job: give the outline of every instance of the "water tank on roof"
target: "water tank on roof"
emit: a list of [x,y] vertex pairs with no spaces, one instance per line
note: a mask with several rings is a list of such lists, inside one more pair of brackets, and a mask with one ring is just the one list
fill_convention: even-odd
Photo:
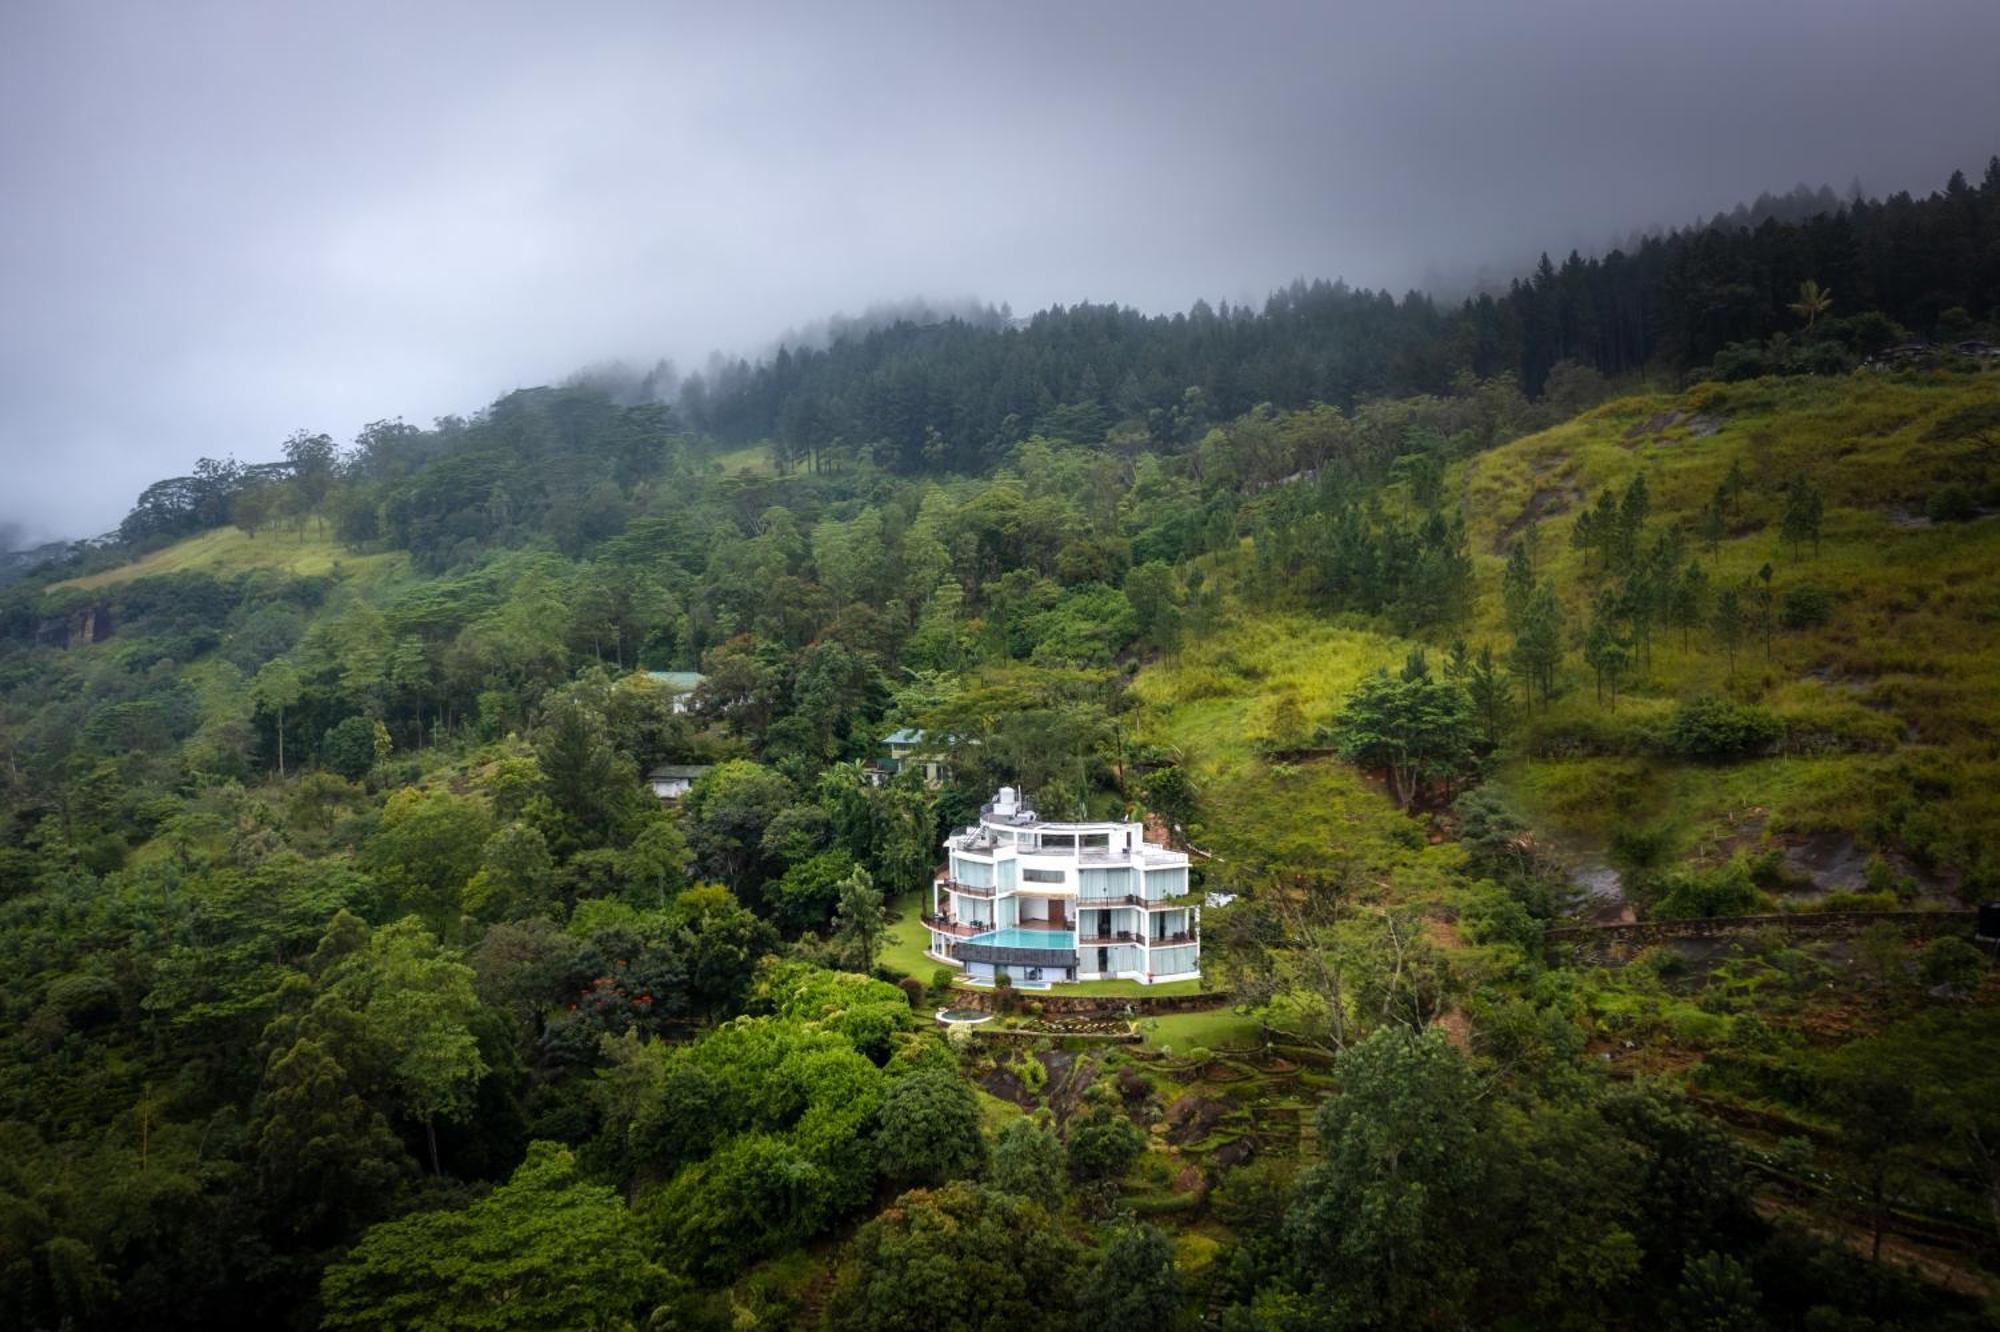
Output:
[[1015,811],[1017,803],[1017,794],[1014,787],[1009,786],[1003,786],[999,790],[993,803],[993,811],[996,815],[1011,816]]
[[1978,910],[1977,934],[1980,939],[1986,941],[2000,941],[2000,901],[1990,901],[1981,904]]

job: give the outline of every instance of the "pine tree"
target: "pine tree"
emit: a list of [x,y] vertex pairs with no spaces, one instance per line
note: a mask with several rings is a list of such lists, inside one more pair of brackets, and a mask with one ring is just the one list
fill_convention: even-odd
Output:
[[1741,596],[1735,587],[1726,587],[1720,591],[1715,600],[1711,624],[1717,643],[1727,654],[1730,677],[1733,681],[1735,657],[1745,628],[1745,619]]
[[1795,557],[1801,544],[1810,540],[1816,557],[1819,551],[1824,502],[1822,494],[1804,472],[1795,473],[1788,484],[1781,533],[1782,539],[1791,545]]

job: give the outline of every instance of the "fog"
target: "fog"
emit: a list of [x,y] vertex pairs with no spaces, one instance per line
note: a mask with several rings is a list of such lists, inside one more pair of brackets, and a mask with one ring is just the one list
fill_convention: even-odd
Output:
[[1171,311],[1200,298],[1251,301],[1298,275],[1395,288],[1514,272],[1541,250],[1598,249],[1642,226],[1683,223],[1799,181],[1927,191],[2000,149],[2000,7],[1989,0],[1914,2],[1198,5],[1126,3],[840,5],[91,3],[13,0],[0,9],[0,529],[24,538],[85,535],[114,525],[140,487],[209,455],[267,459],[296,427],[349,437],[367,420],[472,411],[500,392],[606,362],[701,364],[713,347],[750,353],[836,314],[914,297],[1032,309],[1089,299]]

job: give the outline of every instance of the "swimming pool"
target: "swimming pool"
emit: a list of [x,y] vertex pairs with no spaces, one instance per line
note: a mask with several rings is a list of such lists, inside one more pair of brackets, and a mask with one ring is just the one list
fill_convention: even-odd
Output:
[[1077,944],[1077,935],[1072,931],[1058,931],[1007,927],[968,938],[965,943],[996,947],[1069,950],[1074,950]]

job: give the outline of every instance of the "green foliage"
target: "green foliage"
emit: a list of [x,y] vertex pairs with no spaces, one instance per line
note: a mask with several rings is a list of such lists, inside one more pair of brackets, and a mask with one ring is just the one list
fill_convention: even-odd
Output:
[[422,1212],[372,1228],[351,1252],[328,1269],[322,1288],[325,1327],[361,1329],[483,1329],[609,1328],[641,1316],[664,1291],[663,1276],[649,1257],[636,1226],[613,1189],[580,1180],[571,1154],[552,1143],[535,1143],[510,1180],[487,1197],[460,1210]]
[[1718,760],[1741,758],[1762,751],[1777,738],[1779,725],[1766,710],[1741,705],[1715,695],[1701,695],[1681,702],[1668,724],[1664,740],[1670,752],[1685,757]]
[[1105,1241],[1101,1257],[1086,1282],[1083,1316],[1090,1325],[1107,1328],[1137,1327],[1171,1329],[1181,1320],[1182,1284],[1172,1241],[1156,1226],[1142,1224],[1115,1228]]
[[350,781],[362,781],[373,769],[377,760],[376,734],[379,723],[365,717],[348,717],[327,730],[322,738],[319,750],[321,761],[336,774]]
[[1068,1127],[1067,1152],[1070,1176],[1081,1185],[1121,1179],[1145,1150],[1145,1136],[1113,1101],[1100,1099],[1082,1114],[1072,1119]]
[[1474,765],[1474,726],[1469,700],[1458,685],[1433,678],[1425,671],[1412,678],[1394,679],[1383,671],[1367,678],[1349,697],[1333,727],[1341,757],[1362,767],[1386,770],[1400,805],[1407,810],[1421,793],[1442,787],[1448,795],[1453,784],[1470,773]]
[[863,1227],[845,1254],[826,1310],[830,1327],[911,1332],[943,1325],[975,1332],[1066,1322],[1077,1311],[1083,1274],[1078,1251],[1041,1207],[1020,1197],[957,1182],[940,1190],[908,1192]]
[[883,1099],[875,1144],[880,1169],[888,1179],[904,1186],[936,1186],[953,1178],[979,1174],[986,1145],[982,1135],[979,1106],[969,1086],[952,1070],[925,1068],[893,1082]]
[[987,1180],[994,1189],[1026,1198],[1052,1213],[1059,1209],[1065,1194],[1068,1163],[1063,1141],[1050,1129],[1032,1117],[1011,1120],[995,1135]]

